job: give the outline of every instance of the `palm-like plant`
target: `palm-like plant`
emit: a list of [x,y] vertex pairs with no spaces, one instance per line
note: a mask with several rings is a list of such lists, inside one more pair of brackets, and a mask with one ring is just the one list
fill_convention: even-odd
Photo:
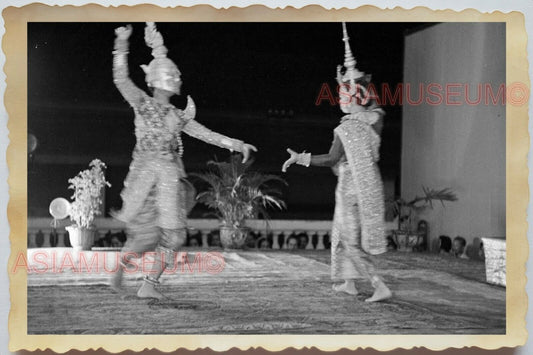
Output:
[[286,207],[285,202],[281,199],[282,191],[279,186],[269,186],[272,181],[287,185],[285,180],[275,175],[247,171],[254,161],[252,159],[245,163],[241,162],[242,157],[238,155],[232,155],[228,162],[209,161],[208,165],[212,171],[191,175],[208,184],[208,189],[198,194],[197,201],[204,204],[213,209],[223,226],[237,228],[244,227],[246,219],[263,217],[266,221],[270,218],[266,210],[271,207],[282,209]]
[[413,227],[412,222],[414,216],[429,207],[433,209],[433,201],[439,201],[444,207],[444,201],[448,201],[452,202],[458,199],[454,192],[448,188],[437,190],[432,189],[422,186],[424,194],[423,196],[417,196],[411,200],[407,201],[401,197],[387,201],[387,207],[392,213],[394,217],[398,217],[398,229],[412,231]]

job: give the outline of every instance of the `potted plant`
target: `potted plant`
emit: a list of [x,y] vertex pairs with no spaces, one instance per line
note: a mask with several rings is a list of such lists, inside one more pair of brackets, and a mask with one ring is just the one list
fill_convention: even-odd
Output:
[[105,178],[105,171],[106,165],[98,159],[95,159],[89,164],[90,168],[79,172],[77,176],[68,180],[70,184],[68,188],[75,191],[71,197],[72,201],[70,205],[70,219],[75,223],[66,228],[69,234],[70,242],[74,249],[81,250],[90,250],[94,242],[95,230],[93,224],[95,216],[101,214],[102,196],[102,191],[106,186],[111,187],[110,183]]
[[427,208],[433,208],[433,201],[439,201],[444,207],[444,201],[456,201],[457,198],[454,192],[448,188],[437,190],[431,189],[426,187],[422,187],[424,195],[418,196],[408,201],[401,197],[387,201],[387,207],[394,218],[398,217],[398,230],[393,233],[394,241],[400,251],[411,251],[413,247],[417,246],[422,242],[416,230],[414,217]]
[[222,247],[232,249],[241,248],[245,245],[249,230],[246,224],[246,219],[263,217],[267,222],[269,218],[267,211],[268,207],[285,208],[285,203],[281,198],[282,192],[279,186],[270,186],[270,183],[275,182],[286,184],[285,180],[275,175],[247,171],[254,161],[250,160],[242,164],[240,155],[232,155],[228,162],[209,161],[208,165],[212,171],[196,174],[190,174],[208,185],[207,189],[197,195],[197,201],[206,205],[215,211],[216,216],[221,223],[220,230],[220,236]]

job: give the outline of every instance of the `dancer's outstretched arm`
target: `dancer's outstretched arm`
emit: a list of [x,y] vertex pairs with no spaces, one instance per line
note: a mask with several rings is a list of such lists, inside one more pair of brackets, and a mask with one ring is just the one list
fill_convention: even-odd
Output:
[[335,166],[340,160],[344,152],[343,148],[342,143],[339,137],[335,134],[330,150],[327,154],[317,155],[311,155],[310,165],[316,166],[331,167]]
[[142,97],[145,93],[135,85],[129,77],[128,62],[127,57],[129,46],[128,40],[132,32],[132,28],[130,24],[128,26],[115,29],[116,39],[115,39],[113,55],[113,79],[116,86],[127,102],[133,107],[138,106]]
[[[249,159],[251,155],[251,151],[257,152],[257,148],[250,144],[244,143],[243,141],[231,138],[213,131],[209,129],[195,120],[194,117],[190,117],[183,129],[184,132],[193,137],[213,145],[228,149],[231,151],[236,151],[243,154],[243,163]],[[189,98],[188,108],[193,99]]]
[[334,139],[331,148],[327,154],[317,155],[311,155],[311,153],[297,153],[289,148],[287,151],[291,156],[282,166],[282,171],[286,172],[287,168],[294,163],[308,167],[309,165],[317,166],[332,167],[337,164],[340,160],[343,154],[343,148],[341,140],[339,139],[337,135],[334,135]]

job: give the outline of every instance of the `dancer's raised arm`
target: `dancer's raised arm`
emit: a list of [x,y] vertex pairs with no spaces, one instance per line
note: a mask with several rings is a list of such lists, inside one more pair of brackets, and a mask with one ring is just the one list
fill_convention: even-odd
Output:
[[113,79],[116,86],[126,101],[133,107],[139,104],[144,93],[142,90],[137,87],[129,77],[128,62],[127,56],[128,54],[129,44],[128,40],[132,32],[132,28],[129,24],[128,26],[115,29],[116,38],[115,39],[113,55]]

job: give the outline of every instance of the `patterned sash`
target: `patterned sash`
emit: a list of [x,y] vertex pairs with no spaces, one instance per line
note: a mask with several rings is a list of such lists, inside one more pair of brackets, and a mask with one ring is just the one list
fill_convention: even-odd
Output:
[[[360,214],[361,230],[361,245],[364,251],[370,254],[375,255],[386,252],[386,242],[384,216],[384,204],[383,185],[377,164],[380,140],[378,135],[374,131],[368,118],[370,112],[360,112],[362,113],[349,115],[335,130],[342,142],[349,165],[353,176],[355,192],[357,196]],[[374,118],[378,113],[373,113]]]

